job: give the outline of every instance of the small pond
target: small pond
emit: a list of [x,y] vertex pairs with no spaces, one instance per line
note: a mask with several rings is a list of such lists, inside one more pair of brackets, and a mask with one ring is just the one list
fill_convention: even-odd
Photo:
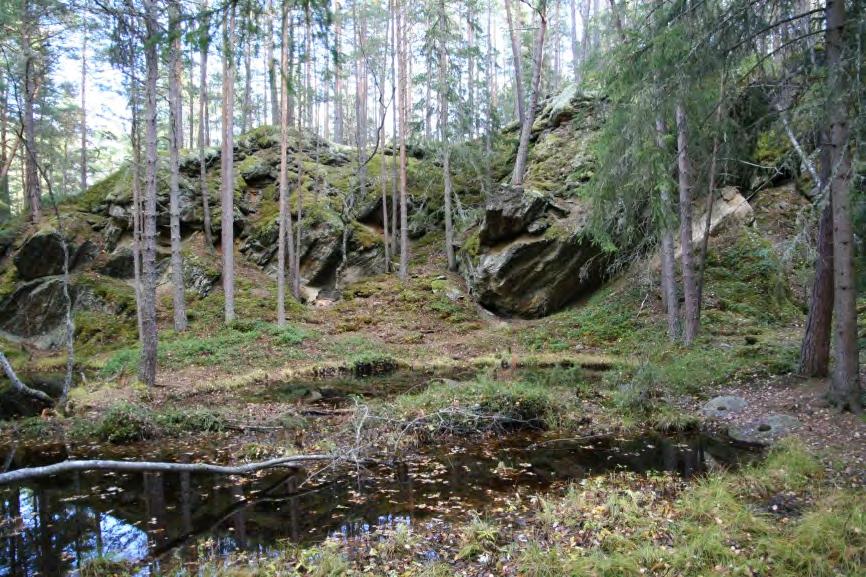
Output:
[[[107,554],[137,562],[143,575],[154,573],[171,557],[195,563],[196,541],[208,537],[218,555],[241,550],[266,552],[284,542],[313,543],[332,535],[350,536],[399,523],[413,523],[432,518],[464,518],[470,510],[489,510],[518,491],[527,495],[561,482],[611,470],[670,471],[689,478],[719,464],[734,465],[749,454],[700,433],[686,436],[644,436],[640,438],[544,442],[542,438],[520,434],[485,442],[472,441],[425,449],[411,461],[319,478],[305,471],[272,470],[250,478],[181,474],[122,474],[101,472],[70,474],[0,488],[0,576],[50,576],[74,572],[83,560],[98,554]],[[15,448],[10,468],[41,465],[66,459],[65,448],[56,446]],[[215,456],[163,448],[158,454],[143,455],[127,448],[126,453],[104,455],[108,458],[155,458],[178,461],[211,458]],[[0,447],[4,460],[13,447]]]

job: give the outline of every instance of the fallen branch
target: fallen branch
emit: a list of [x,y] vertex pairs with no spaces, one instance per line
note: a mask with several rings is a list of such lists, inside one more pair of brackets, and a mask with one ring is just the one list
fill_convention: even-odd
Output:
[[228,475],[245,475],[264,469],[280,467],[290,467],[312,462],[337,460],[336,455],[322,454],[312,454],[278,458],[236,466],[227,466],[204,463],[182,463],[108,460],[70,460],[46,466],[20,469],[0,474],[0,485],[18,482],[30,479],[77,471],[107,470],[125,472],[175,472],[210,473]]
[[0,350],[0,365],[16,391],[17,391],[46,403],[50,406],[55,406],[55,401],[49,395],[39,390],[29,387],[20,380],[14,370],[4,353]]

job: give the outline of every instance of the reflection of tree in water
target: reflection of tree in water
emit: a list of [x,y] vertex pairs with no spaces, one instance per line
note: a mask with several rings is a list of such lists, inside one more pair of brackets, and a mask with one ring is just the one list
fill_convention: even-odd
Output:
[[549,484],[614,469],[636,470],[671,470],[686,476],[704,471],[706,461],[734,463],[740,454],[727,445],[694,435],[686,438],[654,436],[628,441],[566,442],[540,444],[530,449],[533,439],[513,437],[497,445],[480,445],[457,450],[452,446],[436,448],[414,461],[359,469],[357,476],[341,475],[326,480],[309,478],[306,472],[272,471],[254,480],[187,473],[108,474],[89,473],[51,478],[23,487],[0,488],[2,515],[0,530],[0,577],[63,574],[96,554],[110,554],[157,568],[164,554],[176,552],[187,561],[195,561],[199,537],[212,539],[215,554],[225,554],[242,548],[266,552],[284,538],[299,543],[316,542],[332,534],[348,538],[380,528],[409,522],[429,516],[449,513],[436,508],[441,501],[458,512],[489,505],[492,494],[510,494],[518,487],[540,491]]

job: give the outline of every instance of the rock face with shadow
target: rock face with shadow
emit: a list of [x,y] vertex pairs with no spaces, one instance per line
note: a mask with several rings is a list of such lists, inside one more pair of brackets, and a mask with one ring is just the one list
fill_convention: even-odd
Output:
[[475,258],[464,254],[464,270],[472,292],[483,306],[497,313],[522,317],[539,317],[556,311],[601,283],[606,262],[602,254],[585,233],[587,213],[583,202],[556,198],[540,192],[505,187],[486,204],[484,219],[477,232],[478,252]]

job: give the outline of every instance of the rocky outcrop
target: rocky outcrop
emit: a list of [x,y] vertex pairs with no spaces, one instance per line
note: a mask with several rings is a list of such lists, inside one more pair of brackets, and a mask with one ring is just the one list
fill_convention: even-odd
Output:
[[586,233],[586,208],[582,202],[556,199],[531,191],[526,192],[503,189],[502,193],[487,203],[484,219],[474,236],[463,246],[463,270],[472,292],[480,303],[494,312],[522,317],[539,317],[556,311],[598,285],[602,279],[605,261],[599,249],[591,242]]
[[51,231],[37,233],[28,238],[15,255],[13,261],[17,271],[18,278],[28,281],[43,277],[62,274],[64,266],[64,260],[63,241],[59,233]]
[[[64,320],[66,312],[66,301],[63,289],[62,276],[35,279],[20,285],[0,304],[0,330],[14,338],[26,339],[41,348],[52,348],[62,343]],[[76,289],[70,286],[70,296],[74,301],[76,297]]]

